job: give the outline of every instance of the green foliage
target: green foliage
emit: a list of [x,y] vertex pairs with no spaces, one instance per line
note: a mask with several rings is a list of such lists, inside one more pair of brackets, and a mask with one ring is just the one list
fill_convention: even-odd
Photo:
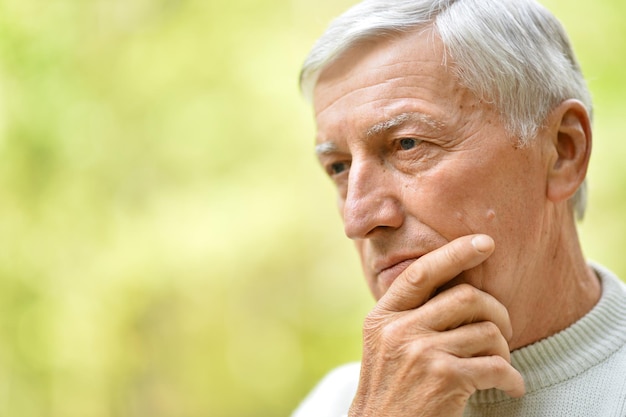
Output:
[[[41,417],[194,417],[286,416],[320,376],[332,366],[359,358],[361,320],[372,304],[360,276],[357,258],[345,238],[333,204],[334,194],[311,155],[314,132],[310,111],[297,93],[298,65],[327,22],[350,2],[171,0],[0,0],[0,393],[0,416]],[[581,230],[587,252],[626,277],[626,267],[620,248],[626,247],[624,144],[620,137],[624,125],[621,100],[626,88],[621,75],[626,48],[626,32],[620,18],[625,11],[621,0],[604,0],[572,7],[571,2],[553,0],[546,4],[561,16],[571,33],[596,100],[596,147],[590,175],[591,198],[589,215]]]

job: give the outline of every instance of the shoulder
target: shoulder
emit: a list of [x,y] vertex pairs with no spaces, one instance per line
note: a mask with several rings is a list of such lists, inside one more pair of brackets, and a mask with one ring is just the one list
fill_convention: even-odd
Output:
[[360,367],[360,363],[350,363],[334,369],[325,376],[309,394],[292,415],[292,417],[341,417],[346,415],[350,406],[358,385]]

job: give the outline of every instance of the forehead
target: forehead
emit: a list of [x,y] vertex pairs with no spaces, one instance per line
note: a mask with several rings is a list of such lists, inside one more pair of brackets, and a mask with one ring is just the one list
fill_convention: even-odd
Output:
[[428,28],[416,31],[379,38],[361,40],[352,45],[340,54],[320,71],[314,90],[314,94],[325,83],[337,82],[342,80],[372,76],[372,71],[377,72],[380,68],[390,64],[401,65],[403,61],[407,63],[417,60],[433,60],[442,65],[448,60],[444,58],[444,47],[440,38],[433,29]]
[[460,84],[452,70],[451,64],[444,54],[445,50],[439,37],[431,30],[423,30],[390,38],[360,43],[346,52],[322,71],[314,91],[314,106],[319,135],[330,129],[335,131],[350,128],[357,125],[366,130],[404,114],[416,113],[425,115],[425,120],[442,123],[463,109],[477,105],[476,97]]

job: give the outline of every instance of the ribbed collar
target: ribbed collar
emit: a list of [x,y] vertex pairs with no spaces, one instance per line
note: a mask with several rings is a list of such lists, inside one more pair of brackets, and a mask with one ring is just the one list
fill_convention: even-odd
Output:
[[[566,329],[552,336],[512,352],[511,357],[512,364],[524,377],[527,394],[568,380],[604,361],[626,343],[626,288],[613,273],[594,263],[593,267],[602,282],[602,294],[600,300],[589,313]],[[499,390],[491,389],[477,392],[469,399],[469,403],[474,405],[507,401],[515,401]]]

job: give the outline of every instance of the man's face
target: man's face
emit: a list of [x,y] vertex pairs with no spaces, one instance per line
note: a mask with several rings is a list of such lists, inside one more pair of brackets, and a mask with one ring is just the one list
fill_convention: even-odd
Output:
[[314,105],[318,130],[317,149],[321,164],[337,185],[339,206],[347,236],[355,241],[367,282],[377,300],[384,294],[398,275],[415,259],[462,235],[485,233],[495,238],[496,251],[484,264],[456,278],[449,286],[464,281],[490,293],[507,305],[523,290],[523,278],[533,267],[545,226],[547,176],[549,161],[540,136],[532,145],[521,148],[506,131],[494,109],[459,84],[450,67],[444,65],[443,48],[438,37],[429,31],[358,45],[324,70],[314,92]]

